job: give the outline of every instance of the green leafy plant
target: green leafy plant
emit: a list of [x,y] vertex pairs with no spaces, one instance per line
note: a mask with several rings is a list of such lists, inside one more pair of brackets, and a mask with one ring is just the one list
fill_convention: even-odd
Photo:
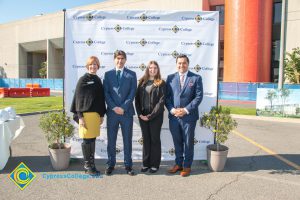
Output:
[[215,106],[213,107],[212,107],[209,113],[205,113],[200,120],[200,122],[201,126],[210,129],[215,135],[217,146],[217,150],[218,152],[220,148],[220,144],[225,142],[228,138],[228,134],[234,129],[238,126],[237,122],[231,117],[230,113],[230,109],[222,107],[223,106]]
[[59,112],[50,112],[43,115],[40,119],[39,127],[44,131],[44,133],[49,145],[49,148],[53,148],[54,149],[58,148],[60,149],[64,147],[64,141],[65,139],[74,135],[74,127],[71,123],[71,119],[67,116],[65,112],[61,111],[57,111]]
[[41,68],[39,70],[39,74],[41,78],[46,78],[47,76],[47,62],[42,62],[41,64]]
[[291,53],[287,52],[286,55],[286,57],[284,61],[284,71],[285,77],[289,82],[297,84],[300,84],[300,49],[298,46],[297,48],[293,48]]

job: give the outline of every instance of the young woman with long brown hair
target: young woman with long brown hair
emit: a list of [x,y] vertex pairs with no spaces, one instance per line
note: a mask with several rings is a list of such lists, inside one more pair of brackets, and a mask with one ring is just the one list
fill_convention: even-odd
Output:
[[138,115],[143,137],[143,164],[141,172],[145,172],[149,170],[150,173],[155,173],[159,168],[161,160],[161,147],[160,134],[163,121],[163,117],[165,100],[165,96],[166,90],[165,81],[162,80],[158,63],[155,61],[150,61],[147,67],[144,75],[139,81],[138,87],[135,99],[135,103],[136,109]]

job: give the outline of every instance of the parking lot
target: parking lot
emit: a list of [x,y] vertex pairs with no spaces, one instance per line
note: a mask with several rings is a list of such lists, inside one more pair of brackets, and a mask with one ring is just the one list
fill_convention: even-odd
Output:
[[[300,199],[300,128],[299,120],[290,120],[252,117],[234,116],[239,124],[237,130],[232,133],[226,144],[229,148],[229,156],[224,172],[210,172],[205,164],[199,161],[194,162],[191,176],[184,178],[177,175],[170,175],[165,172],[174,162],[163,162],[158,174],[139,173],[141,162],[137,160],[134,164],[134,168],[138,174],[133,177],[127,175],[120,161],[113,176],[103,176],[97,179],[78,179],[74,178],[62,179],[46,179],[47,175],[66,174],[83,174],[81,160],[72,160],[68,171],[53,171],[50,163],[46,141],[37,124],[41,115],[22,116],[26,127],[18,138],[12,143],[12,156],[0,174],[0,189],[1,199],[18,199],[22,198],[31,199],[129,199],[255,199]],[[22,161],[35,173],[36,177],[26,189],[21,191],[7,176]],[[105,165],[105,160],[97,160],[97,168],[104,173]]]

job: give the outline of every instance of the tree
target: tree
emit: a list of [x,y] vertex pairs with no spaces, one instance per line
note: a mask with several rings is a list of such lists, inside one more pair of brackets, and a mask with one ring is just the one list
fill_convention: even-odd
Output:
[[290,82],[296,84],[300,84],[300,49],[298,46],[297,48],[293,48],[291,53],[287,52],[286,53],[287,58],[286,56],[284,63],[284,69],[285,79],[286,79]]
[[204,113],[200,120],[200,124],[201,126],[206,128],[211,129],[215,136],[217,147],[217,151],[221,150],[220,149],[220,144],[225,142],[228,138],[229,133],[237,127],[238,123],[234,120],[230,114],[230,110],[229,108],[225,108],[221,106],[216,106],[212,107],[209,113]]
[[270,101],[271,111],[273,107],[273,101],[276,97],[277,99],[277,94],[275,90],[271,89],[273,90],[268,90],[267,94],[268,95],[264,98],[267,99]]
[[1,65],[0,68],[0,78],[7,78],[6,72],[5,71],[3,67]]
[[282,113],[284,116],[284,108],[287,97],[290,95],[290,90],[286,88],[283,88],[278,91],[280,91],[280,95],[282,102]]
[[39,70],[39,74],[41,78],[46,78],[47,76],[47,62],[42,62],[41,64],[41,68]]

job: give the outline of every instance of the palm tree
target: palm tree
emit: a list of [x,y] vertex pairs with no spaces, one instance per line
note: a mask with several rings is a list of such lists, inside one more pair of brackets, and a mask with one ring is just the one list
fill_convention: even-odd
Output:
[[290,90],[286,88],[282,88],[281,90],[280,88],[280,95],[282,102],[282,113],[284,116],[284,108],[287,97],[290,95]]
[[273,101],[276,97],[277,99],[277,94],[275,90],[271,89],[273,90],[268,90],[267,94],[268,95],[264,98],[267,99],[270,101],[271,111],[273,107]]
[[284,71],[285,77],[289,82],[293,83],[300,84],[300,49],[298,46],[297,48],[293,48],[291,53],[286,52],[286,54],[287,58],[285,59],[284,66]]

